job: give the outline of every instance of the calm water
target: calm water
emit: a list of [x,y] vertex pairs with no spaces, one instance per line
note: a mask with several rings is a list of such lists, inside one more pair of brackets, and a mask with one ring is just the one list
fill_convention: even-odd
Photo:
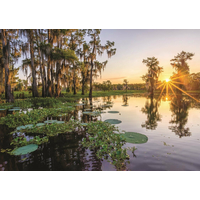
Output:
[[[200,112],[199,105],[187,98],[176,99],[164,98],[159,101],[156,99],[147,99],[146,97],[124,96],[115,96],[111,97],[93,98],[93,105],[97,106],[109,101],[113,101],[113,107],[105,109],[106,113],[97,118],[92,118],[86,115],[82,115],[82,111],[89,106],[79,106],[71,115],[75,118],[85,122],[92,120],[96,120],[117,119],[123,122],[117,125],[120,130],[124,130],[128,132],[136,132],[144,134],[148,137],[148,142],[144,144],[134,144],[126,143],[125,147],[136,147],[134,154],[129,150],[130,159],[130,163],[126,165],[126,170],[135,171],[142,171],[185,170],[200,170]],[[81,144],[84,134],[76,133],[70,134],[62,134],[52,138],[48,143],[40,146],[38,150],[29,154],[22,156],[11,156],[7,154],[0,153],[0,170],[69,170],[77,171],[84,170],[104,170],[102,171],[117,170],[108,161],[97,159],[94,151],[83,148]],[[9,144],[11,139],[8,135],[9,131],[5,126],[0,126],[0,148],[6,148]],[[110,110],[121,112],[116,114],[106,112]]]

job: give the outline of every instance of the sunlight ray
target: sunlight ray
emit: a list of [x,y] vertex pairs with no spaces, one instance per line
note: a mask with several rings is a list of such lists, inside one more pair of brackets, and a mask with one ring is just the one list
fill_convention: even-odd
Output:
[[193,97],[183,90],[172,83],[171,82],[172,85],[184,93],[198,102],[200,102],[200,101]]
[[160,95],[161,96],[164,89],[166,85],[164,85],[160,94],[158,99],[160,99]]
[[173,81],[170,82],[175,83],[185,85],[184,83]]
[[169,84],[171,90],[175,96],[176,97],[177,97],[171,85]]
[[187,74],[174,78],[172,78],[171,81],[172,81],[179,78],[186,76],[188,75]]

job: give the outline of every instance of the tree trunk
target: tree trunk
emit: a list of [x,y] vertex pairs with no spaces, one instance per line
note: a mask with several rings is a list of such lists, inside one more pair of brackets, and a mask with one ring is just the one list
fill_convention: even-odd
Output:
[[56,88],[56,95],[55,93],[56,97],[59,97],[61,92],[60,83],[60,78],[61,72],[60,67],[61,63],[57,62],[56,67],[56,83],[57,81]]
[[50,56],[48,56],[47,71],[47,90],[46,88],[47,95],[48,97],[52,97],[51,84],[50,75],[50,71],[51,63]]
[[85,80],[83,78],[82,83],[82,94],[80,95],[84,95],[85,93]]
[[38,97],[37,85],[36,76],[36,72],[34,64],[34,54],[33,39],[33,30],[30,30],[30,48],[31,62],[32,76],[33,80],[32,87],[32,93],[33,97]]
[[47,88],[46,81],[46,73],[44,63],[44,59],[43,54],[41,54],[42,58],[42,69],[43,79],[44,85],[43,86],[43,90],[42,88],[44,96],[43,97],[47,96],[46,95],[46,86]]
[[[49,54],[48,56],[47,71],[47,85],[46,92],[48,97],[52,97],[51,84],[50,76],[51,64],[51,59]],[[48,43],[51,44],[51,36],[50,29],[48,29]]]
[[51,64],[51,88],[52,96],[54,96],[54,79],[53,68],[53,64]]
[[0,92],[4,91],[3,90],[3,65],[1,65],[0,68],[1,72],[0,73],[1,79],[0,77],[1,83],[1,91]]
[[9,41],[7,41],[6,34],[4,29],[3,28],[1,32],[2,37],[3,53],[4,62],[5,76],[5,94],[6,102],[14,102],[14,98],[12,93],[11,92],[11,88],[9,76]]
[[92,96],[92,79],[93,65],[93,59],[91,62],[90,78],[90,88],[89,97],[91,100]]
[[[75,74],[75,70],[74,68],[73,70],[73,90],[74,92],[73,91],[74,95],[78,94],[76,92],[76,81]],[[73,69],[74,67],[74,66],[73,64]]]

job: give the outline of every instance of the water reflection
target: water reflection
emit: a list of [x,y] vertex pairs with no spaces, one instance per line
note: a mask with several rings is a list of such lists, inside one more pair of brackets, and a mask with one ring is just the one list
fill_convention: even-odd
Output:
[[173,125],[168,127],[170,128],[169,129],[181,138],[181,137],[186,136],[191,136],[191,132],[190,132],[188,127],[185,127],[186,124],[188,120],[188,110],[190,106],[190,102],[185,98],[182,97],[182,95],[179,95],[179,96],[172,98],[170,105],[170,109],[172,113],[171,117],[171,121],[169,123]]
[[78,171],[93,170],[97,171],[101,170],[101,164],[102,166],[101,160],[97,158],[94,150],[90,150],[88,149],[82,148],[81,142],[83,137],[74,133],[71,134],[61,134],[56,137],[52,137],[47,144],[40,145],[39,149],[36,151],[31,153],[24,156],[11,156],[7,154],[1,154],[0,160],[1,166],[1,170],[5,170],[14,171],[12,170],[35,171],[51,170],[58,171],[62,170],[73,171]]
[[128,101],[129,97],[127,95],[123,95],[122,98],[123,104],[124,106],[128,106]]
[[144,124],[143,122],[141,126],[144,128],[148,129],[155,130],[158,124],[156,123],[159,121],[161,121],[161,116],[158,111],[158,107],[160,106],[160,100],[157,99],[152,97],[151,95],[149,98],[147,98],[145,105],[141,110],[142,112],[143,113],[147,115],[147,119]]

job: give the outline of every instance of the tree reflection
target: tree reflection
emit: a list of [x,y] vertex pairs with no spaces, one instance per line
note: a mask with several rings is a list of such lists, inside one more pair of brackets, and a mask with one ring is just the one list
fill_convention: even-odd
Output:
[[128,101],[129,97],[127,95],[123,95],[122,97],[123,105],[126,106],[128,105]]
[[149,99],[148,97],[144,107],[141,109],[142,113],[146,114],[147,116],[147,120],[141,125],[144,129],[144,127],[147,129],[155,130],[158,124],[156,123],[159,121],[161,121],[161,116],[158,112],[158,108],[160,105],[160,101],[156,99],[151,96]]
[[169,129],[181,138],[181,137],[186,136],[190,136],[191,134],[188,127],[186,129],[185,126],[186,125],[188,118],[188,110],[190,106],[190,102],[185,99],[183,99],[182,95],[178,95],[176,99],[176,97],[172,98],[170,106],[170,109],[172,113],[171,117],[172,117],[171,121],[169,123],[173,125],[168,127],[170,128]]

